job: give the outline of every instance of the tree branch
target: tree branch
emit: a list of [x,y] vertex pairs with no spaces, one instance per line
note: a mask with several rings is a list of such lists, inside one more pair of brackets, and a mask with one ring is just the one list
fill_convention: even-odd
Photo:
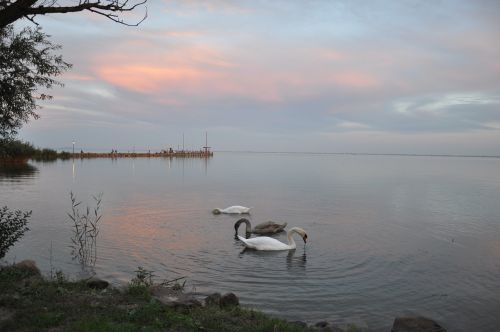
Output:
[[114,13],[119,13],[130,12],[134,10],[138,7],[146,4],[148,0],[144,0],[129,4],[129,0],[119,1],[121,0],[109,0],[104,3],[100,0],[87,0],[81,1],[76,5],[59,6],[58,1],[42,1],[39,5],[35,6],[37,0],[0,0],[0,29],[11,23],[21,18],[26,17],[33,21],[34,16],[41,15],[59,13],[67,13],[84,11],[86,10],[98,14],[118,23],[129,26],[136,26],[143,22],[147,17],[147,6],[144,16],[138,22],[131,24],[126,22]]

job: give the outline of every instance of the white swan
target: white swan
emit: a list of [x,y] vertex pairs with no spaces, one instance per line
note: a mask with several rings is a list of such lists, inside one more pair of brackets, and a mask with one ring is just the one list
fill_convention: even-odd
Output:
[[272,250],[288,250],[296,248],[296,244],[292,236],[293,233],[296,233],[300,235],[305,243],[307,242],[307,234],[302,228],[294,227],[289,230],[287,234],[288,240],[288,245],[275,239],[270,237],[265,237],[265,236],[246,239],[238,235],[238,239],[244,243],[245,247],[250,249],[271,251]]
[[243,206],[231,206],[224,209],[221,209],[217,208],[212,211],[212,213],[217,215],[222,213],[227,214],[249,214],[249,210],[252,208],[248,208]]

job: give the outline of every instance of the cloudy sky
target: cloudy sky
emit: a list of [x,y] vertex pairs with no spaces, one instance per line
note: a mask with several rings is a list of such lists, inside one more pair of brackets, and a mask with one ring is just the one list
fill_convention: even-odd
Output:
[[[197,149],[204,145],[204,134],[208,130],[209,144],[216,150],[287,151],[500,155],[500,2],[495,0],[473,1],[349,1],[331,0],[291,1],[287,0],[251,1],[171,1],[149,0],[148,17],[139,27],[126,27],[91,14],[61,14],[38,18],[39,22],[55,42],[62,45],[62,55],[75,67],[59,78],[66,86],[52,91],[55,97],[40,111],[41,119],[28,123],[20,135],[39,146],[58,148],[69,147],[74,138],[77,147],[86,150],[153,150],[181,145],[184,132],[186,148]],[[132,23],[143,14],[145,8],[138,8],[134,16],[125,18]]]

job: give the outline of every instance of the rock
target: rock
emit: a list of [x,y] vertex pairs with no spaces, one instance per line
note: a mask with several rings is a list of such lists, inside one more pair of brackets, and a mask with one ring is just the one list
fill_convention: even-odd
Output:
[[223,295],[220,300],[220,307],[225,307],[238,306],[239,304],[239,300],[237,296],[233,293],[227,293]]
[[219,293],[213,293],[205,298],[204,302],[205,304],[205,306],[219,306],[221,301],[221,294]]
[[174,308],[175,309],[190,309],[198,307],[201,307],[202,305],[194,296],[187,294],[186,294],[182,296],[173,301],[170,302],[170,306]]
[[97,277],[93,277],[86,281],[86,285],[90,288],[100,290],[106,289],[109,285],[109,282],[106,281],[98,278]]
[[40,271],[36,265],[35,261],[31,260],[24,260],[12,266],[17,269],[24,270],[30,274],[30,275],[41,276],[41,272]]
[[323,328],[329,326],[329,323],[325,321],[321,321],[317,323],[313,326],[316,328]]
[[151,288],[152,297],[159,301],[161,303],[167,306],[175,309],[188,310],[193,308],[202,306],[201,302],[196,299],[193,294],[186,294],[179,291],[176,291],[166,287],[157,286]]
[[447,331],[436,322],[430,319],[423,317],[399,317],[395,318],[391,332],[445,332]]

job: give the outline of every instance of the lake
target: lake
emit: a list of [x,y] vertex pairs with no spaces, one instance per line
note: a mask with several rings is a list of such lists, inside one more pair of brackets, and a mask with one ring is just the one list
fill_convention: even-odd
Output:
[[[342,326],[351,323],[371,331],[389,331],[395,315],[424,315],[435,319],[450,331],[493,331],[500,325],[500,158],[254,153],[216,153],[211,159],[91,159],[36,163],[21,169],[0,168],[0,206],[33,211],[29,231],[6,255],[7,262],[34,259],[46,275],[56,268],[75,278],[81,275],[80,266],[72,258],[69,246],[72,229],[67,213],[71,209],[70,191],[86,204],[93,205],[91,195],[103,193],[101,229],[98,238],[96,273],[116,284],[124,284],[134,276],[138,266],[154,271],[159,280],[187,276],[187,290],[235,292],[244,306],[253,307],[283,318],[312,322],[327,320]],[[304,228],[308,234],[308,244],[296,237],[297,249],[289,252],[242,252],[243,245],[234,238],[234,223],[240,216],[212,215],[212,209],[240,205],[252,207],[250,219],[253,224],[270,220]],[[286,243],[286,233],[276,237]]]

